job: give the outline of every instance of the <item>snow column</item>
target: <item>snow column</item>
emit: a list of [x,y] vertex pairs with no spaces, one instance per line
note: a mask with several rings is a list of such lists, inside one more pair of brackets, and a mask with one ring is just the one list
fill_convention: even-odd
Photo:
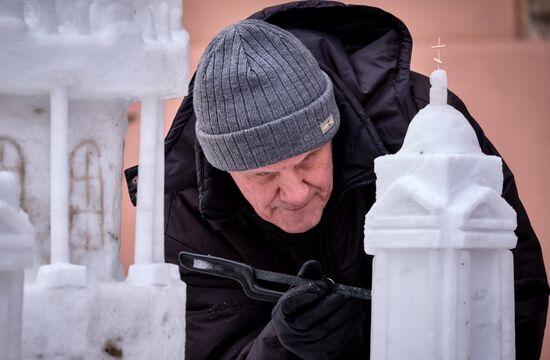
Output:
[[129,268],[128,281],[135,284],[147,284],[165,285],[170,283],[170,267],[164,263],[163,203],[164,189],[164,162],[163,139],[163,107],[157,96],[147,96],[141,100],[141,113],[139,159],[135,249],[135,264]]
[[156,123],[158,120],[158,99],[155,97],[148,97],[141,100],[141,106],[140,139],[139,154],[139,183],[137,195],[136,231],[135,248],[135,264],[147,264],[153,262],[153,238],[155,201],[156,144],[158,127]]
[[51,209],[50,213],[51,221],[50,243],[51,251],[51,264],[40,266],[37,276],[38,285],[49,287],[76,286],[85,286],[87,281],[87,274],[85,266],[69,264],[69,187],[68,134],[68,98],[66,90],[62,86],[52,90],[50,94],[50,201]]
[[154,201],[153,235],[153,261],[157,263],[164,263],[164,173],[165,169],[164,154],[164,144],[163,140],[164,130],[164,104],[160,100],[158,108],[157,135],[155,151],[156,158],[155,191],[156,195]]
[[62,87],[52,90],[50,99],[51,119],[50,144],[51,148],[50,165],[51,172],[50,177],[51,229],[51,263],[69,263],[69,230],[68,219],[69,215],[68,210],[69,193],[68,148],[68,103],[66,91]]

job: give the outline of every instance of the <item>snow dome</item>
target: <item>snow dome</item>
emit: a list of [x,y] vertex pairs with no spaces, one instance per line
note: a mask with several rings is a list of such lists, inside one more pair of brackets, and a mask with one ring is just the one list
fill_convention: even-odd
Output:
[[445,70],[438,70],[431,74],[430,81],[432,86],[430,94],[431,100],[427,106],[419,111],[410,125],[399,153],[412,155],[429,154],[481,154],[481,150],[476,135],[474,131],[463,114],[446,103],[447,95],[447,80]]

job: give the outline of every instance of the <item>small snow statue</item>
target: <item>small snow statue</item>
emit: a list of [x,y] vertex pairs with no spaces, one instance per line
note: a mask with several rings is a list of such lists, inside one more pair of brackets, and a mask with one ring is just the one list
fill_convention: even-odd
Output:
[[431,76],[430,104],[420,111],[411,122],[402,148],[398,153],[381,157],[375,160],[375,169],[377,176],[377,201],[366,216],[365,229],[365,251],[374,256],[371,349],[371,360],[432,359],[515,360],[514,333],[513,259],[510,250],[516,246],[516,213],[501,196],[503,183],[502,162],[499,157],[483,155],[475,133],[462,113],[447,104],[447,78],[444,70],[435,70]]
[[34,240],[34,230],[25,213],[20,209],[16,179],[11,172],[0,172],[0,358],[10,360],[19,360],[21,356],[22,306],[24,275],[24,269],[32,266],[32,247]]

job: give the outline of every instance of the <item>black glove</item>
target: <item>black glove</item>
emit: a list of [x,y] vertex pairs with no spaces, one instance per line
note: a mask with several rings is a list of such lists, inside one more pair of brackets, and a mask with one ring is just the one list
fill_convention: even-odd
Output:
[[316,260],[310,260],[303,265],[297,276],[313,280],[310,282],[296,286],[287,291],[277,302],[272,312],[272,323],[280,343],[290,351],[303,359],[321,360],[326,359],[333,359],[341,353],[344,348],[349,351],[352,346],[358,353],[362,345],[362,327],[363,319],[362,304],[359,299],[350,298],[331,292],[332,283],[326,280],[319,280],[322,276],[321,266]]

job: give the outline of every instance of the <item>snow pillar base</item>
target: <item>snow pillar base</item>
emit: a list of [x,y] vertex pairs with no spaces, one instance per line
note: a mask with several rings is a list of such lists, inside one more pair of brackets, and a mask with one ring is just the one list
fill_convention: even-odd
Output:
[[38,286],[47,288],[66,287],[68,286],[73,287],[85,287],[87,284],[87,269],[85,266],[66,263],[58,263],[54,264],[44,265],[39,268],[36,281]]
[[122,282],[92,284],[86,287],[68,287],[61,289],[48,289],[31,284],[25,285],[25,303],[23,320],[22,359],[76,359],[87,360],[110,359],[145,360],[184,359],[185,343],[185,310],[186,288],[182,281],[166,286],[136,286]]
[[172,274],[173,274],[170,264],[160,263],[152,263],[150,264],[135,264],[130,266],[127,279],[127,282],[133,285],[142,285],[146,286],[151,285],[159,285],[163,286],[171,284],[173,278]]

